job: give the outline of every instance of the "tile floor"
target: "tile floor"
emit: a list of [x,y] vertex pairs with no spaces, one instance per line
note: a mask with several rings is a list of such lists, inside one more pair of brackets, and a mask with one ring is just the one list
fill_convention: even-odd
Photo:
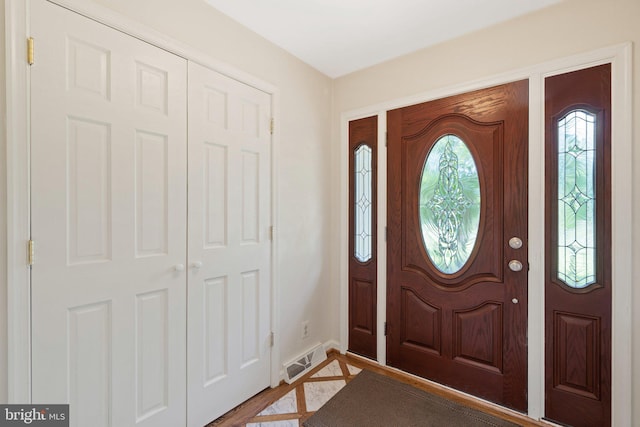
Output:
[[[265,393],[271,393],[273,403],[266,402],[267,407],[251,414],[249,412],[258,405],[254,406],[250,404],[251,400],[235,410],[213,422],[208,427],[236,426],[251,427],[298,427],[360,372],[361,368],[330,354],[327,360],[321,364],[304,377],[291,385],[284,384],[275,389]],[[256,402],[261,399],[261,394],[251,399]],[[287,393],[278,398],[277,389],[281,389],[280,394]]]
[[259,413],[247,423],[245,427],[300,427],[301,422],[322,406],[353,378],[361,369],[344,362],[334,359],[281,398]]
[[372,370],[383,375],[387,375],[416,387],[474,408],[525,426],[549,426],[549,424],[534,421],[521,414],[490,404],[480,403],[444,388],[386,368],[361,358],[348,355],[342,355],[333,350],[328,353],[326,360],[306,375],[292,384],[283,384],[273,389],[267,389],[205,427],[225,427],[229,426],[254,427],[300,427],[307,419],[359,373],[364,368]]

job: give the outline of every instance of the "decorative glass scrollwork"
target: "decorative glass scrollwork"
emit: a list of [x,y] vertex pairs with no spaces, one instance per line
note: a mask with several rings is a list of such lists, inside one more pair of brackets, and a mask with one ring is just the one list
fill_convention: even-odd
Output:
[[596,199],[595,195],[596,175],[595,171],[596,159],[595,133],[596,125],[596,116],[584,110],[572,110],[557,122],[558,150],[558,262],[557,278],[572,288],[585,288],[596,281],[596,234],[595,219]]
[[354,247],[354,255],[357,260],[361,262],[366,262],[370,260],[372,256],[372,167],[372,151],[370,146],[362,144],[354,152],[355,193],[354,202],[354,228],[355,232]]
[[423,241],[427,254],[437,269],[444,273],[453,274],[459,271],[468,261],[476,242],[479,226],[481,199],[478,172],[473,156],[465,143],[458,136],[447,134],[438,139],[427,156],[422,172],[420,189],[419,212]]

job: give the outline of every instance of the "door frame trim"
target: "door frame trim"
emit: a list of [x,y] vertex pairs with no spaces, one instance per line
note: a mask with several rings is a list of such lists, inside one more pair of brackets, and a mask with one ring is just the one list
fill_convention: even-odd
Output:
[[[348,349],[348,153],[348,121],[378,115],[379,130],[378,161],[378,236],[384,236],[387,219],[386,206],[387,202],[386,111],[523,79],[529,79],[529,219],[528,330],[528,416],[539,421],[544,416],[545,389],[544,384],[544,236],[537,230],[544,230],[544,209],[537,201],[544,198],[544,78],[550,76],[606,63],[612,63],[612,281],[614,285],[612,306],[612,423],[617,426],[631,426],[632,414],[632,379],[627,369],[632,365],[632,295],[632,278],[633,254],[632,237],[625,225],[632,223],[632,206],[633,184],[628,178],[632,175],[632,44],[627,42],[468,82],[383,102],[340,113],[339,244],[338,276],[340,303],[340,351],[345,354]],[[386,316],[386,239],[378,239],[378,296],[377,319],[378,330],[382,332]],[[384,335],[378,334],[378,363],[386,366],[386,341]]]
[[[6,277],[7,293],[7,403],[31,403],[31,351],[30,270],[26,265],[26,243],[30,237],[30,92],[29,81],[30,71],[26,58],[26,40],[30,33],[30,10],[31,0],[5,0],[5,58],[6,78],[5,85],[7,122],[4,136],[7,150],[6,164],[7,182],[7,265]],[[190,61],[211,69],[233,79],[271,95],[271,115],[276,121],[280,115],[280,92],[278,87],[219,60],[105,7],[80,0],[46,0],[77,13]],[[271,330],[274,334],[274,343],[270,350],[270,380],[272,388],[279,384],[281,376],[279,312],[278,259],[278,244],[277,233],[279,223],[277,190],[278,186],[278,152],[280,133],[277,126],[271,136],[271,216],[274,229],[271,252]]]

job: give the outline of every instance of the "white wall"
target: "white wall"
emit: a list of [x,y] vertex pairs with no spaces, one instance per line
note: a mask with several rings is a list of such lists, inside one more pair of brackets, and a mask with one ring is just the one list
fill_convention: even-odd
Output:
[[[640,63],[640,2],[636,0],[567,0],[559,4],[484,30],[401,57],[334,80],[333,123],[339,123],[341,113],[409,96],[476,81],[555,59],[629,41],[633,41],[633,83],[634,129],[640,129]],[[625,367],[633,378],[633,391],[632,402],[640,402],[640,325],[640,299],[640,291],[633,291],[634,322],[627,327],[632,328],[634,357],[633,366]],[[629,229],[634,238],[634,265],[640,265],[640,217],[640,196],[633,199],[633,222]],[[340,136],[336,127],[334,135],[333,165],[339,165],[341,153],[339,149]],[[634,412],[632,425],[640,425],[640,404],[632,406]],[[637,195],[640,187],[640,173],[634,173],[631,178]],[[633,164],[640,164],[640,150],[633,150]],[[333,223],[338,228],[340,210],[335,208]],[[640,271],[635,271],[633,283],[640,282]],[[337,190],[341,187],[337,175],[332,187]],[[339,302],[339,290],[334,288],[334,301]],[[339,326],[333,325],[334,336],[339,336]],[[338,272],[333,270],[334,283],[339,281]],[[529,284],[536,287],[542,284]]]
[[[325,321],[330,301],[327,289],[330,285],[329,262],[332,253],[328,242],[330,219],[330,115],[332,82],[329,78],[208,6],[203,0],[97,0],[95,2],[197,50],[216,60],[273,85],[279,89],[279,113],[276,124],[279,136],[276,149],[279,160],[276,194],[279,205],[277,223],[280,314],[280,342],[281,360],[285,361],[297,355],[315,343],[324,342],[331,336],[331,330]],[[0,402],[7,401],[6,384],[6,291],[5,158],[4,141],[0,141]],[[0,32],[0,81],[4,90],[4,24]],[[309,320],[310,336],[304,340],[300,336],[301,322]],[[0,0],[0,6],[4,12],[4,0]],[[0,114],[5,103],[1,101]]]

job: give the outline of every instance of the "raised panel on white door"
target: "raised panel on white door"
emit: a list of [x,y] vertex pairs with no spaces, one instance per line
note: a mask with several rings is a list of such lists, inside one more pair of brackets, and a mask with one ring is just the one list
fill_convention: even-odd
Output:
[[242,217],[242,243],[256,243],[259,239],[260,208],[259,203],[260,193],[259,170],[260,164],[259,153],[247,151],[243,150],[241,155],[242,159],[242,209],[241,213]]
[[228,340],[227,336],[228,326],[228,318],[227,311],[228,301],[227,297],[228,277],[211,278],[204,281],[204,302],[203,307],[205,323],[205,331],[204,335],[205,345],[205,357],[204,385],[208,386],[222,379],[227,375],[228,365],[227,357],[228,351]]
[[67,182],[68,260],[68,264],[76,264],[110,260],[111,256],[111,229],[112,225],[111,208],[111,129],[110,124],[97,122],[85,119],[69,117],[67,127]]
[[259,314],[260,308],[259,299],[260,295],[259,288],[260,284],[259,271],[250,271],[241,273],[242,299],[242,362],[243,360],[242,368],[244,368],[258,359],[259,355],[259,321],[260,317]]
[[247,133],[255,137],[260,137],[260,105],[256,103],[249,100],[241,100],[242,112],[242,131]]
[[219,89],[211,87],[207,87],[204,92],[206,107],[205,105],[206,121],[210,123],[218,126],[224,129],[228,129],[228,97],[227,93]]
[[204,147],[204,157],[205,161],[204,168],[204,202],[205,206],[204,225],[205,234],[204,241],[205,248],[213,248],[226,246],[227,242],[227,230],[228,224],[227,220],[228,200],[227,196],[228,178],[228,172],[227,168],[228,160],[228,150],[226,146],[205,142]]
[[112,315],[111,302],[107,301],[68,309],[68,330],[67,335],[69,340],[68,365],[74,367],[69,374],[69,397],[71,426],[78,427],[88,426],[107,427],[112,425]]
[[168,76],[166,70],[162,70],[147,64],[136,61],[136,102],[139,107],[154,111],[163,114],[167,114],[168,108]]
[[136,164],[135,169],[136,191],[136,253],[138,257],[155,255],[167,253],[168,235],[168,161],[167,156],[168,140],[166,135],[159,135],[137,130],[136,135]]
[[166,408],[168,404],[168,353],[169,349],[168,330],[168,291],[165,289],[139,295],[136,298],[136,353],[137,357],[136,366],[136,414],[138,422],[143,420]]
[[91,44],[73,37],[67,37],[67,89],[71,91],[78,91],[96,95],[109,101],[111,94],[111,53],[109,49]]

